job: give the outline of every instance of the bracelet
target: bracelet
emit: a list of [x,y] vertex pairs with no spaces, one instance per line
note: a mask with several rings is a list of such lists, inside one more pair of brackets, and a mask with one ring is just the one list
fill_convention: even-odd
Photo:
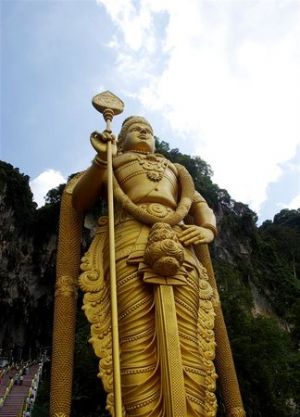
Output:
[[107,166],[107,161],[104,160],[100,158],[101,157],[97,154],[93,160],[92,162],[96,165],[102,168],[106,168]]
[[213,232],[215,238],[218,234],[218,231],[216,227],[211,224],[207,223],[204,224],[200,226],[202,227],[210,230]]
[[245,411],[243,407],[234,407],[228,410],[230,414],[227,414],[231,417],[246,417],[246,415]]

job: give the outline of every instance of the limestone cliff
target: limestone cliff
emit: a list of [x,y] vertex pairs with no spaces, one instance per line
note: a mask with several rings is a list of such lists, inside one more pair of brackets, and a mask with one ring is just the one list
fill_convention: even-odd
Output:
[[0,169],[0,278],[1,285],[0,292],[0,344],[3,355],[12,356],[17,359],[30,356],[34,357],[39,354],[41,348],[49,346],[52,323],[52,307],[56,244],[56,230],[44,239],[39,239],[36,232],[39,227],[35,204],[32,201],[32,196],[29,186],[29,178],[8,164],[1,162]]

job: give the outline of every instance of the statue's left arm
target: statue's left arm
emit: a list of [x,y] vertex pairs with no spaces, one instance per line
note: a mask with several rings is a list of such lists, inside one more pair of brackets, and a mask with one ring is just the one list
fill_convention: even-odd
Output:
[[193,201],[190,210],[189,214],[193,217],[194,221],[194,225],[185,225],[183,231],[179,237],[180,241],[186,246],[193,244],[209,243],[213,241],[215,236],[217,235],[216,220],[215,216],[212,210],[208,205],[205,199],[195,190]]
[[[209,281],[216,295],[214,306],[216,316],[214,329],[216,342],[216,354],[215,363],[226,412],[226,417],[246,417],[240,392],[229,340],[223,315],[216,282],[209,252],[207,245],[195,245],[195,250],[199,260],[206,269],[209,277]],[[195,233],[194,242],[199,243],[208,243],[212,241],[217,234],[216,219],[214,214],[207,204],[204,198],[197,192],[195,192],[193,202],[189,213],[193,216],[196,226],[190,226],[197,228],[199,232],[203,235],[202,239],[197,238]]]

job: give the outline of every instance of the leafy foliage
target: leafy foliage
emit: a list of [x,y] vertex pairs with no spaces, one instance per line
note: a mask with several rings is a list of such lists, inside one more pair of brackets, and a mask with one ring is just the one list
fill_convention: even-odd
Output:
[[42,377],[39,384],[39,387],[37,396],[32,413],[32,417],[49,417],[50,383],[50,362],[46,362],[44,365],[43,370]]
[[254,271],[253,277],[255,281],[272,305],[279,316],[286,319],[292,315],[296,308],[295,305],[299,302],[300,294],[300,210],[289,210],[285,209],[274,217],[274,222],[264,223],[258,231],[253,263]]
[[[248,417],[260,417],[272,415],[272,417],[287,417],[299,415],[299,385],[300,355],[293,347],[292,339],[288,333],[278,327],[278,323],[273,319],[262,317],[254,317],[251,313],[252,301],[249,286],[245,285],[242,278],[243,272],[223,262],[215,262],[215,269],[219,279],[220,294],[230,340],[243,398]],[[223,415],[220,410],[219,416]]]
[[203,160],[199,157],[190,157],[189,155],[183,154],[176,148],[170,149],[167,143],[156,138],[156,152],[160,153],[166,157],[174,163],[178,163],[186,167],[193,179],[195,184],[195,188],[201,193],[208,202],[211,207],[216,208],[218,203],[218,186],[212,182],[211,177],[213,173],[211,167]]
[[11,165],[3,161],[0,161],[0,189],[4,199],[4,206],[13,210],[16,223],[15,226],[22,230],[22,229],[27,228],[31,225],[33,218],[36,206],[32,199],[32,193],[29,186],[29,176],[20,173],[18,168],[15,168]]
[[298,390],[290,381],[294,381],[300,364],[300,356],[293,352],[289,335],[284,331],[279,328],[277,323],[272,319],[260,317],[255,318],[246,314],[241,321],[239,326],[243,325],[243,331],[232,340],[232,348],[235,355],[235,359],[239,374],[241,388],[245,404],[249,417],[254,416],[258,417],[268,415],[275,417],[288,417],[300,411],[288,406],[289,400],[293,400],[295,405],[299,397]]
[[[75,351],[74,379],[73,384],[73,398],[72,407],[73,411],[72,415],[75,417],[79,417],[83,416],[88,417],[104,417],[109,416],[108,412],[105,410],[106,396],[100,380],[97,376],[98,360],[95,356],[93,351],[88,342],[90,330],[86,319],[81,311],[78,311],[77,316]],[[82,301],[78,304],[82,305]]]
[[62,184],[57,187],[49,191],[46,196],[45,199],[46,204],[40,208],[36,212],[34,226],[34,234],[36,241],[37,245],[39,245],[43,242],[49,239],[50,236],[58,233],[58,228],[60,208],[60,204],[63,191],[65,187],[65,184]]

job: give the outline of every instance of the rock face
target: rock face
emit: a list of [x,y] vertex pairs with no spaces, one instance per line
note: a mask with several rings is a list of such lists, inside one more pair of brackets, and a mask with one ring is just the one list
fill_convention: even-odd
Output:
[[1,283],[0,296],[0,346],[2,350],[2,355],[11,356],[18,360],[22,357],[35,356],[39,354],[40,350],[50,345],[50,330],[52,326],[52,305],[53,281],[55,266],[56,236],[55,232],[44,240],[38,238],[36,232],[38,225],[35,206],[32,202],[32,197],[28,182],[29,178],[21,174],[10,165],[1,162],[0,171],[0,182],[1,186],[0,197],[0,276]]

